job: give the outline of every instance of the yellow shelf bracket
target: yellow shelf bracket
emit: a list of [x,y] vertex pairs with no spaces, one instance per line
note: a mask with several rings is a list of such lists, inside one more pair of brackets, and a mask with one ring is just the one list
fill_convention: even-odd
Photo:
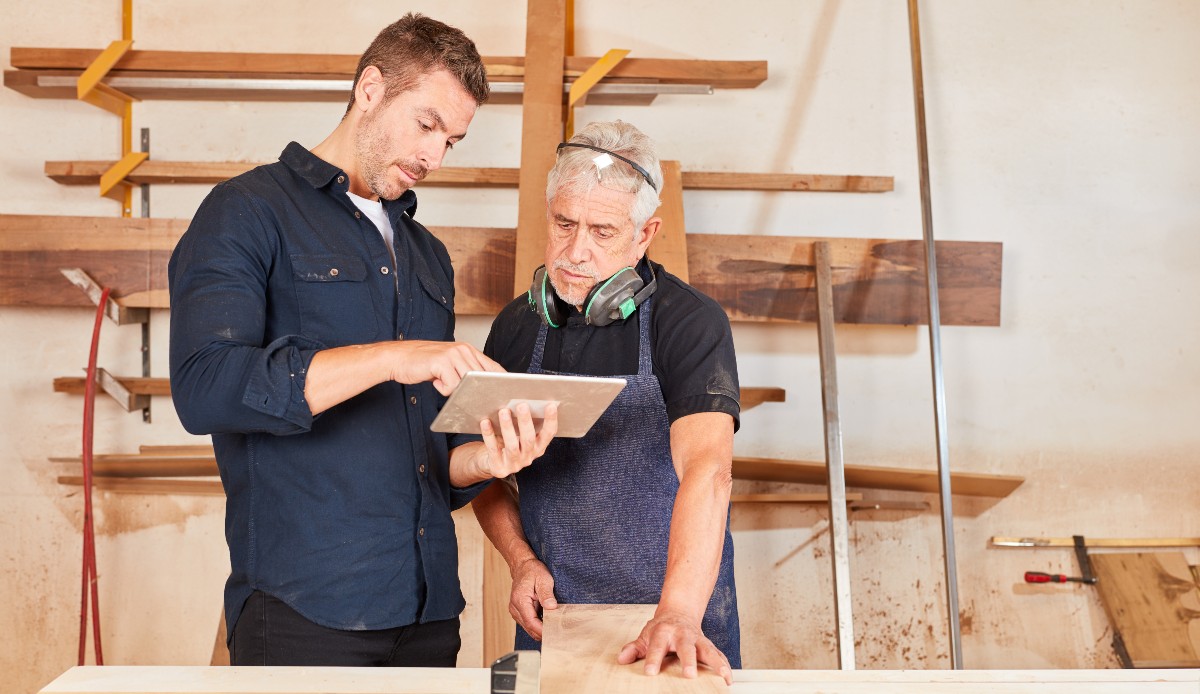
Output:
[[131,96],[101,82],[130,49],[134,41],[130,39],[111,42],[80,76],[77,83],[77,98],[119,116],[124,116],[125,106],[136,100]]
[[572,84],[569,93],[564,139],[568,139],[574,134],[574,107],[584,105],[588,92],[619,63],[630,53],[629,49],[610,49],[577,78]]
[[149,155],[145,152],[128,152],[117,162],[101,175],[99,184],[101,196],[111,197],[115,194],[120,195],[119,202],[124,200],[124,188],[132,184],[125,182],[126,177],[143,162],[147,160]]

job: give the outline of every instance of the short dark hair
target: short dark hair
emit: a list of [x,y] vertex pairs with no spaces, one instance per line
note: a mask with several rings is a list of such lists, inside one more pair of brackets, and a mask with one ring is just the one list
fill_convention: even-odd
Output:
[[[413,88],[428,74],[441,68],[449,71],[480,106],[488,99],[490,91],[483,61],[474,44],[461,30],[417,13],[410,12],[381,31],[360,58],[353,84],[355,88],[367,66],[374,65],[381,71],[385,84],[385,101],[402,92]],[[347,113],[356,99],[352,88]]]

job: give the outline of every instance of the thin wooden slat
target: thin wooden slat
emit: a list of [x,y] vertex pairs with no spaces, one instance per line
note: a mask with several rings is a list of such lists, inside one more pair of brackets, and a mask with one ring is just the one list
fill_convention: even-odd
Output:
[[[268,75],[324,75],[352,80],[359,59],[357,55],[158,51],[130,50],[114,66],[114,70],[127,71]],[[609,73],[611,80],[710,85],[716,88],[754,88],[767,78],[767,61],[736,61],[640,58],[629,58]],[[22,70],[54,69],[63,70],[83,70],[101,53],[98,49],[11,47],[10,61],[14,68]],[[484,56],[483,59],[490,81],[521,81],[525,75],[525,57]],[[582,56],[569,56],[562,61],[564,79],[580,77],[599,58]]]
[[685,282],[689,281],[686,228],[683,205],[681,169],[679,161],[661,161],[663,180],[660,196],[661,203],[655,214],[662,219],[662,224],[648,252],[649,256],[663,265],[665,269]]
[[[683,171],[681,175],[683,189],[708,190],[855,192],[867,193],[893,191],[893,178],[878,176],[842,176],[834,175]],[[179,162],[146,160],[126,178],[133,184],[193,183],[216,184],[262,164],[250,162]],[[508,167],[445,167],[429,174],[417,187],[518,187],[520,169]],[[115,163],[110,161],[46,161],[43,168],[46,176],[63,185],[93,185],[98,183],[101,174]]]
[[[127,493],[163,494],[216,495],[225,495],[221,482],[217,480],[156,479],[148,478],[133,479],[110,477],[93,477],[93,487],[100,490]],[[82,476],[59,476],[57,480],[59,484],[67,486],[83,486]]]
[[[829,500],[827,494],[823,493],[746,493],[731,495],[731,503],[791,503],[814,504],[827,504]],[[864,496],[860,493],[847,493],[845,497],[846,501],[861,501]]]
[[186,457],[209,456],[215,455],[212,445],[141,445],[138,452],[143,455],[157,456],[161,457],[170,456],[182,456]]
[[1121,637],[1134,667],[1200,667],[1200,593],[1182,552],[1166,553],[1137,553],[1093,554],[1090,560],[1098,580],[1096,586],[1114,629]]
[[[826,481],[825,463],[821,462],[784,460],[748,457],[735,457],[733,461],[733,477],[737,479],[789,482],[824,485]],[[846,486],[932,493],[938,492],[937,472],[902,468],[850,465],[845,465]],[[1024,477],[958,472],[951,475],[952,493],[971,496],[1002,497],[1009,495],[1024,481]]]
[[783,388],[771,387],[742,387],[740,390],[740,400],[741,410],[745,411],[765,402],[784,402],[786,398],[786,392]]
[[[0,305],[63,306],[90,306],[86,296],[59,275],[59,267],[82,267],[100,284],[111,287],[122,306],[166,307],[166,264],[171,250],[186,228],[187,220],[131,218],[0,215]],[[720,303],[733,321],[812,322],[815,318],[811,259],[812,245],[818,237],[689,234],[687,240],[690,283]],[[918,269],[921,242],[872,239],[829,239],[833,251],[835,316],[839,323],[911,325],[925,320],[924,277]],[[514,230],[437,226],[431,230],[447,247],[456,270],[456,311],[463,315],[496,315],[513,297],[528,290],[528,277],[514,293]],[[943,325],[1000,325],[1001,247],[999,243],[938,241],[939,295]]]
[[[155,457],[131,455],[110,454],[93,456],[93,472],[98,477],[142,478],[149,477],[194,477],[217,476],[219,472],[214,458],[209,456],[186,457],[182,456]],[[51,462],[79,464],[79,458],[54,458]]]
[[[1085,546],[1089,548],[1147,548],[1170,547],[1193,547],[1200,546],[1200,537],[1156,538],[1090,538],[1085,538]],[[1025,537],[1009,537],[995,536],[990,539],[990,546],[999,547],[1074,547],[1074,539],[1070,537],[1053,537],[1047,538]]]
[[[135,377],[120,377],[115,379],[133,395],[170,396],[169,378]],[[53,392],[73,394],[83,394],[86,384],[86,377],[61,377],[53,379]]]
[[579,605],[571,604],[544,611],[541,677],[541,692],[568,692],[572,694],[645,694],[676,692],[728,692],[729,688],[715,672],[701,667],[697,679],[684,679],[678,659],[668,659],[658,676],[645,676],[642,662],[619,666],[615,656],[625,644],[635,639],[655,611],[655,605]]

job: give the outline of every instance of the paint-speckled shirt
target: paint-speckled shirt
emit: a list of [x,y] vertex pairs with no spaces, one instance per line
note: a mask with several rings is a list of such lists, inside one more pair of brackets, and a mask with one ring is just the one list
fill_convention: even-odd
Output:
[[320,349],[399,339],[450,340],[454,332],[453,274],[445,246],[413,219],[417,199],[411,191],[384,205],[394,229],[395,266],[378,229],[349,201],[346,173],[292,142],[277,161],[217,185],[200,207],[170,260],[171,321],[170,358],[173,401],[186,430],[212,436],[227,501],[226,532],[232,569],[224,596],[230,634],[245,600],[255,588],[279,598],[313,622],[340,629],[380,629],[456,617],[465,605],[458,583],[456,538],[450,511],[468,502],[482,485],[459,491],[449,485],[448,450],[474,438],[432,433],[428,427],[445,400],[428,384],[382,383],[314,417],[303,396],[307,367]]

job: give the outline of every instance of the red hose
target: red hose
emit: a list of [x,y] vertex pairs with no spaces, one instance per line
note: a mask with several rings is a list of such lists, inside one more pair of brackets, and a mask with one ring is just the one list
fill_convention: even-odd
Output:
[[96,665],[103,665],[98,600],[98,588],[92,503],[94,409],[96,385],[97,356],[100,332],[110,292],[110,288],[104,288],[99,299],[90,348],[85,387],[83,418],[82,462],[84,486],[83,560],[78,665],[85,665],[88,601],[90,591],[92,607],[92,628]]

